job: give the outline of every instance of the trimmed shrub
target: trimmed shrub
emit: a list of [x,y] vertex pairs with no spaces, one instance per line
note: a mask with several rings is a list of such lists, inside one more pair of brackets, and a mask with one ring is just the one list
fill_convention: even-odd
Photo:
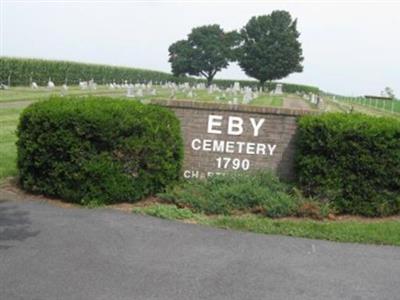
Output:
[[213,176],[206,179],[184,181],[167,189],[165,193],[158,195],[163,199],[171,202],[181,207],[189,208],[196,212],[202,212],[208,214],[233,214],[238,211],[245,212],[253,212],[262,213],[271,217],[279,217],[291,215],[295,213],[297,207],[297,203],[295,198],[288,194],[289,186],[283,183],[274,175],[267,171],[260,171],[253,173],[229,173],[219,176]]
[[306,195],[329,200],[339,213],[359,214],[367,216],[382,216],[400,213],[400,123],[397,119],[375,117],[358,114],[343,114],[335,113],[321,115],[305,116],[300,119],[296,159],[296,166],[299,184]]
[[17,135],[19,180],[23,189],[47,195],[60,197],[66,200],[86,204],[105,204],[123,201],[135,201],[147,195],[161,191],[168,184],[178,179],[183,157],[183,147],[179,121],[171,111],[161,107],[124,100],[118,100],[105,97],[69,98],[54,97],[49,100],[36,103],[25,109],[21,115]]

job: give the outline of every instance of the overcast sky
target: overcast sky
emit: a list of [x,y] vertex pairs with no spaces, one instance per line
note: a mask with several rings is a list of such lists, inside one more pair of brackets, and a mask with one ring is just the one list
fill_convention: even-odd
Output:
[[[288,82],[315,85],[326,91],[348,95],[378,94],[388,85],[395,90],[396,95],[400,96],[400,1],[240,1],[58,1],[21,1],[1,0],[1,55],[10,56],[58,59],[138,67],[169,72],[168,53],[168,46],[177,40],[185,38],[193,27],[217,23],[227,30],[240,29],[252,16],[267,14],[280,8],[289,11],[293,17],[298,19],[298,28],[305,58],[303,72],[291,75],[281,81]],[[216,78],[239,79],[248,78],[237,65],[233,64],[218,74]]]

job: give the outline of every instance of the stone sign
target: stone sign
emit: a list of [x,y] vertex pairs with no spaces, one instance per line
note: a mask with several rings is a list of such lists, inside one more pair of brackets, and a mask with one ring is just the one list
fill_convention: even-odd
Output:
[[313,112],[309,111],[279,108],[257,107],[245,105],[240,105],[198,102],[192,101],[175,101],[151,100],[152,103],[166,106],[173,110],[180,120],[184,143],[184,153],[183,176],[187,178],[201,178],[230,171],[245,171],[261,169],[269,169],[276,172],[281,178],[292,179],[294,175],[293,168],[294,150],[298,116]]

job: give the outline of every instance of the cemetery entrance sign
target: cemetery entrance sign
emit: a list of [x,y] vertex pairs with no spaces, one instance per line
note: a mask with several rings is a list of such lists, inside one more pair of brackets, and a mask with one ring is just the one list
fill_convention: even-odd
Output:
[[261,169],[270,169],[283,178],[290,179],[294,177],[293,168],[294,150],[298,116],[314,112],[309,110],[295,110],[280,108],[256,107],[245,105],[239,105],[185,101],[179,101],[151,100],[152,103],[166,106],[173,110],[180,120],[184,143],[184,153],[183,176],[187,178],[201,178],[230,171],[245,171]]

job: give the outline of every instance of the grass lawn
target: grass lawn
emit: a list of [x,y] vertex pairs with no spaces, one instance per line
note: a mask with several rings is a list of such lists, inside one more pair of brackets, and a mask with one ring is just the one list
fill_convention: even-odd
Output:
[[[29,101],[49,98],[50,96],[55,95],[59,95],[63,92],[60,87],[58,87],[52,90],[48,90],[47,88],[40,88],[36,90],[32,89],[28,87],[13,87],[7,90],[0,90],[0,102],[25,101]],[[66,93],[68,95],[104,95],[112,94],[110,95],[122,96],[126,94],[126,90],[110,90],[105,87],[100,87],[96,90],[82,90],[77,87],[70,87]]]
[[398,100],[390,100],[392,101],[384,100],[365,99],[361,98],[349,98],[342,100],[345,102],[351,104],[363,106],[374,109],[384,110],[390,112],[400,113],[400,101]]
[[194,213],[186,208],[182,209],[170,204],[153,204],[146,207],[140,207],[134,208],[133,212],[172,220],[179,220],[188,223],[196,223],[221,228],[252,232],[266,234],[273,234],[334,241],[386,245],[393,245],[400,246],[400,222],[398,219],[366,220],[316,221],[307,219],[274,219],[252,214],[247,214],[239,216],[207,216],[203,214]]
[[23,108],[7,108],[3,109],[0,109],[0,180],[6,177],[16,175],[16,137],[15,133],[18,121],[19,115]]
[[[49,98],[52,95],[60,95],[62,92],[61,87],[57,87],[52,90],[42,87],[36,90],[34,90],[28,87],[13,87],[7,90],[0,90],[0,102],[25,101],[29,101]],[[176,99],[194,100],[198,101],[217,102],[227,102],[232,101],[234,96],[225,94],[222,92],[215,92],[209,95],[208,90],[195,90],[194,92],[193,99],[190,99],[186,93],[178,90],[175,95]],[[111,90],[105,86],[98,86],[96,90],[82,90],[76,86],[71,86],[65,94],[68,95],[77,95],[81,96],[88,95],[101,95],[118,96],[125,97],[127,92],[125,88]],[[282,97],[266,95],[262,95],[251,102],[252,105],[271,106],[282,106],[283,102]],[[154,86],[157,92],[157,96],[147,95],[139,98],[142,99],[150,99],[154,98],[167,99],[171,98],[171,93],[169,89],[163,88],[159,86]],[[238,95],[236,97],[240,103],[242,99],[242,96]]]
[[[333,101],[331,97],[326,97],[326,104],[329,108],[336,107],[334,110],[344,112],[352,110],[361,113],[376,116],[382,116],[400,118],[400,101],[396,100],[390,101],[385,101],[362,99],[352,98]],[[393,105],[393,112],[392,109],[392,103]]]
[[250,105],[264,106],[268,106],[281,107],[283,104],[283,97],[277,96],[276,96],[263,95],[255,99],[250,102]]

